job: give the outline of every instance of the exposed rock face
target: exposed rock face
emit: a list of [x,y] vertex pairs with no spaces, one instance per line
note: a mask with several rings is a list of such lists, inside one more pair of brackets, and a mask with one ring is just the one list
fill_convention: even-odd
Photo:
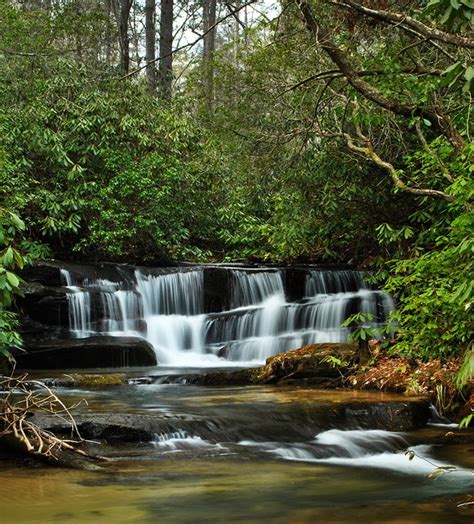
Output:
[[[355,402],[342,404],[330,402],[318,406],[315,411],[303,411],[296,409],[292,413],[300,423],[290,428],[277,417],[271,418],[267,421],[266,430],[275,437],[301,439],[314,437],[315,428],[321,431],[335,427],[343,427],[347,429],[383,429],[391,431],[406,431],[423,426],[429,421],[429,402],[421,399],[407,399],[406,401],[364,402]],[[259,438],[261,427],[255,425],[255,421],[249,420],[248,425],[236,428],[232,418],[215,421],[198,418],[166,417],[158,415],[130,413],[96,413],[74,415],[80,433],[83,438],[94,440],[98,439],[110,442],[151,442],[157,435],[183,431],[197,435],[208,440],[218,442],[236,442],[244,438]],[[43,428],[58,434],[68,434],[71,426],[57,418],[37,414],[33,420]]]
[[151,366],[157,364],[156,357],[153,347],[145,340],[137,337],[120,337],[99,336],[81,339],[59,340],[38,344],[34,349],[30,347],[26,353],[20,353],[15,356],[17,363],[17,369],[69,369],[123,367],[134,366]]

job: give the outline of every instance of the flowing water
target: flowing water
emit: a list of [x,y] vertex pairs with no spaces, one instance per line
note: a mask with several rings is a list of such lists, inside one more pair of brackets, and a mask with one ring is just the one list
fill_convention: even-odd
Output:
[[[337,421],[330,426],[320,413],[329,413],[338,405],[359,402],[384,403],[400,397],[392,395],[364,392],[338,392],[286,387],[214,388],[154,384],[121,386],[102,390],[60,390],[61,397],[71,401],[84,396],[90,404],[83,411],[147,414],[162,420],[164,426],[149,441],[96,449],[114,459],[100,471],[88,472],[46,468],[17,468],[9,461],[0,461],[0,523],[45,522],[72,523],[170,522],[175,523],[239,522],[277,522],[424,523],[473,522],[472,493],[474,488],[472,444],[437,445],[442,435],[453,428],[430,427],[403,433],[380,430],[339,427]],[[434,479],[426,478],[436,467],[453,465],[457,468]],[[416,454],[412,461],[404,454],[408,448]]]
[[93,335],[107,334],[116,336],[135,335],[145,338],[154,346],[159,364],[175,366],[211,366],[259,364],[271,355],[312,343],[346,341],[350,330],[340,325],[352,314],[360,311],[374,318],[369,323],[376,327],[384,325],[395,305],[389,296],[368,286],[361,273],[353,271],[324,271],[309,269],[305,271],[304,287],[297,298],[288,299],[289,289],[285,282],[286,270],[259,270],[225,268],[228,279],[227,289],[218,291],[228,296],[226,307],[210,309],[205,306],[205,269],[182,268],[173,272],[158,274],[147,273],[145,269],[136,269],[132,275],[115,282],[102,278],[77,277],[64,268],[60,272],[68,292],[70,327],[72,337],[83,338]]
[[[124,278],[99,275],[92,278],[62,268],[61,272],[69,303],[69,326],[72,337],[137,335],[148,340],[155,349],[160,366],[144,377],[129,369],[130,384],[102,389],[59,389],[58,394],[70,404],[84,397],[89,403],[81,408],[83,412],[146,415],[157,421],[157,431],[145,442],[114,445],[95,444],[97,451],[113,459],[99,471],[74,471],[57,468],[18,468],[10,458],[0,456],[0,523],[77,523],[168,522],[172,523],[247,522],[306,523],[367,522],[416,523],[473,522],[474,455],[471,442],[439,446],[445,433],[454,429],[433,426],[410,432],[387,432],[375,424],[363,425],[362,419],[337,416],[356,402],[363,413],[365,403],[378,405],[395,400],[400,401],[400,396],[365,392],[323,391],[299,387],[206,387],[163,383],[164,375],[193,373],[211,367],[248,366],[262,361],[270,355],[309,343],[346,340],[350,329],[340,326],[354,312],[370,313],[374,327],[384,326],[394,305],[389,296],[369,287],[360,272],[306,270],[297,294],[291,288],[288,271],[275,269],[258,270],[227,268],[221,289],[208,290],[204,268],[183,268],[159,273],[142,269],[119,272]],[[433,480],[426,477],[438,467],[455,467]]]

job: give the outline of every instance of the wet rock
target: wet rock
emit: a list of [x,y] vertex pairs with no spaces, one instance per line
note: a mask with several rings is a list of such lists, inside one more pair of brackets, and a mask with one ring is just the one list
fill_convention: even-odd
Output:
[[69,318],[69,308],[66,293],[66,289],[62,287],[51,287],[35,282],[30,282],[22,286],[24,296],[16,302],[22,315],[22,328],[28,321],[38,323],[45,327],[54,326],[68,326]]
[[203,293],[204,309],[206,313],[220,312],[230,308],[230,292],[229,271],[224,268],[218,267],[209,267],[204,269],[204,280]]
[[[81,436],[86,439],[106,441],[110,443],[125,442],[150,442],[156,440],[157,435],[184,433],[197,436],[211,442],[238,442],[244,439],[267,441],[272,439],[311,440],[316,433],[334,428],[355,429],[384,429],[390,431],[406,431],[424,426],[429,418],[429,403],[421,399],[406,399],[398,401],[370,402],[366,401],[342,403],[338,402],[325,402],[312,405],[289,404],[285,406],[269,406],[265,417],[261,418],[249,415],[247,411],[229,411],[220,414],[218,418],[191,416],[171,416],[162,414],[124,413],[81,413],[75,415],[75,420]],[[44,429],[51,431],[58,435],[67,435],[70,430],[70,424],[60,418],[35,413],[33,421]]]
[[410,400],[395,402],[366,403],[366,402],[346,404],[338,409],[340,413],[341,419],[345,420],[345,425],[349,428],[360,428],[383,429],[389,431],[405,431],[421,427],[427,424],[430,418],[430,404],[427,400],[421,399]]
[[21,270],[20,275],[23,279],[29,283],[39,283],[45,286],[57,287],[62,285],[61,280],[60,268],[61,268],[63,264],[52,261],[45,262],[41,261],[40,262],[36,262],[26,266]]
[[306,279],[308,274],[308,270],[304,268],[287,268],[284,273],[285,283],[285,292],[286,298],[289,302],[293,302],[298,301],[305,295],[305,287]]
[[98,388],[121,385],[127,384],[127,379],[125,374],[119,373],[95,374],[85,374],[71,373],[58,378],[47,379],[43,379],[40,381],[49,387],[69,387]]
[[152,346],[145,340],[137,337],[94,336],[89,338],[53,341],[42,343],[34,347],[29,347],[26,353],[16,354],[17,369],[65,369],[152,366],[157,364],[155,353]]
[[305,346],[299,349],[287,352],[268,358],[264,366],[259,368],[254,368],[231,372],[212,372],[187,377],[187,383],[207,385],[234,385],[257,384],[271,384],[275,383],[284,384],[302,383],[322,386],[331,384],[333,388],[338,384],[344,373],[354,362],[357,352],[357,344],[349,343],[324,343]]
[[[136,414],[104,413],[99,414],[83,414],[75,415],[75,421],[82,438],[94,440],[104,440],[108,442],[149,442],[153,440],[155,434],[175,430],[176,424],[171,421],[165,421],[152,415]],[[42,428],[52,432],[57,435],[67,435],[71,428],[70,424],[55,417],[47,416],[40,414],[35,414],[32,420]]]

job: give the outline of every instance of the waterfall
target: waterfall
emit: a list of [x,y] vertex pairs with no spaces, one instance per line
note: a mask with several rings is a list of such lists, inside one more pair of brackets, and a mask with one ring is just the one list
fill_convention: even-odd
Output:
[[352,313],[363,312],[373,315],[372,325],[377,326],[385,323],[394,306],[391,298],[382,292],[370,289],[361,272],[306,270],[300,301],[287,301],[286,270],[221,268],[227,276],[228,289],[217,289],[219,293],[229,296],[229,308],[222,311],[207,311],[205,304],[205,267],[164,270],[159,273],[137,269],[126,282],[75,277],[69,270],[61,270],[62,279],[68,291],[71,336],[81,338],[93,335],[140,336],[149,341],[155,349],[160,364],[186,366],[238,365],[246,362],[261,363],[269,356],[307,344],[322,342],[341,342],[347,340],[349,330],[340,326]]
[[234,307],[257,304],[269,297],[275,295],[284,295],[284,289],[282,277],[280,272],[263,272],[251,273],[243,271],[234,271],[232,275],[234,283],[232,290],[233,299],[232,301]]
[[69,320],[71,332],[71,335],[76,338],[87,338],[91,333],[91,312],[90,293],[81,289],[80,287],[76,286],[71,273],[65,269],[61,269],[60,272],[62,281],[70,292],[66,294],[69,306]]
[[154,315],[169,315],[173,314],[188,315],[198,314],[203,312],[203,301],[202,297],[203,277],[202,271],[194,271],[179,273],[166,274],[157,276],[149,275],[143,275],[142,271],[137,270],[135,274],[137,281],[137,288],[142,296],[145,316]]

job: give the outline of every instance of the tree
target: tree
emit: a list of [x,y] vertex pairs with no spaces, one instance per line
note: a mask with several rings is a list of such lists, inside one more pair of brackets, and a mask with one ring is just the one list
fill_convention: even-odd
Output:
[[215,48],[215,40],[216,30],[215,26],[216,22],[216,0],[203,0],[203,53],[202,57],[203,61],[204,75],[206,88],[205,88],[207,100],[208,108],[210,111],[212,109],[214,94],[214,68],[213,63]]
[[146,0],[145,5],[145,17],[146,39],[146,57],[147,67],[146,72],[148,84],[150,92],[155,93],[157,85],[155,58],[156,33],[155,24],[155,14],[156,4],[155,0]]
[[161,0],[160,33],[159,85],[162,97],[166,100],[171,100],[172,92],[173,68],[173,23],[174,19],[173,12],[173,0]]
[[129,25],[130,12],[133,4],[133,0],[113,0],[113,4],[117,20],[117,23],[119,31],[120,57],[120,69],[123,74],[128,74],[130,67],[130,48]]

